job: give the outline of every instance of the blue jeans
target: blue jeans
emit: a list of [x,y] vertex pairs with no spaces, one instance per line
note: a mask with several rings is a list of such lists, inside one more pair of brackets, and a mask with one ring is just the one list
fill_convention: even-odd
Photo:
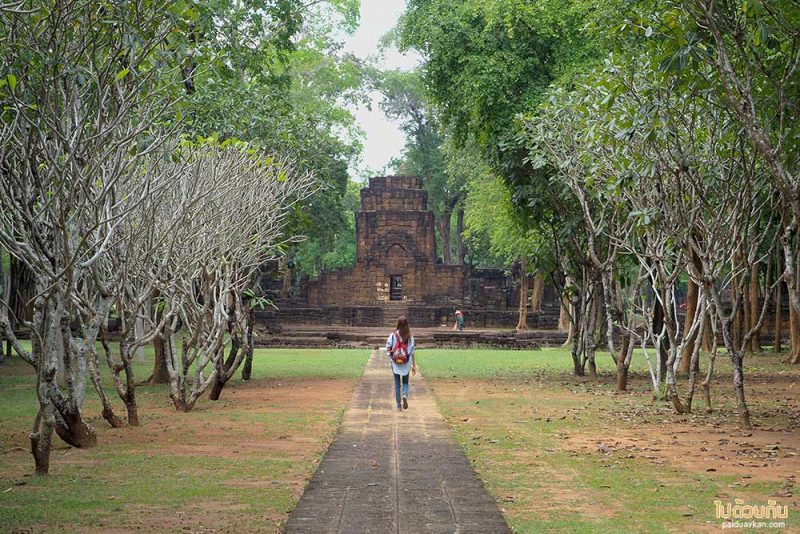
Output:
[[403,392],[402,396],[408,396],[409,388],[409,380],[410,374],[405,375],[401,375],[393,373],[394,380],[394,384],[396,403],[397,407],[401,407],[401,398],[400,385],[402,379]]

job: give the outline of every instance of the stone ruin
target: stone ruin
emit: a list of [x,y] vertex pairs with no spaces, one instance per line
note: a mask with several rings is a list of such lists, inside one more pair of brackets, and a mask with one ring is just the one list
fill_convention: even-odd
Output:
[[356,213],[356,232],[357,246],[356,263],[353,267],[325,274],[308,286],[308,303],[312,306],[330,306],[349,305],[374,306],[396,301],[412,304],[443,304],[462,300],[468,270],[465,266],[445,265],[436,262],[436,245],[433,213],[427,209],[427,193],[422,187],[422,179],[415,177],[393,176],[371,179],[368,187],[361,190],[361,210]]
[[[415,326],[438,326],[452,323],[456,307],[464,309],[468,327],[515,327],[517,320],[519,296],[514,281],[504,271],[497,269],[476,269],[463,265],[445,265],[437,261],[434,216],[427,206],[427,195],[420,177],[406,176],[388,176],[369,179],[369,186],[361,190],[361,208],[356,215],[357,254],[355,266],[323,274],[319,279],[303,284],[301,297],[292,301],[277,301],[279,310],[260,312],[258,317],[268,326],[298,324],[360,326],[388,326],[401,314],[409,315]],[[529,313],[529,328],[556,328],[558,318],[558,303],[552,291],[545,290],[544,313]]]

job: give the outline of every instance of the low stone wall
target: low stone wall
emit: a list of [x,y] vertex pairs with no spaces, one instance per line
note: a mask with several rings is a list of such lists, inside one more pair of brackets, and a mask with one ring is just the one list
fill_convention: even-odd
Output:
[[352,307],[295,307],[282,310],[265,310],[256,312],[256,322],[267,331],[279,331],[282,325],[332,325],[378,327],[384,326],[383,315],[383,309],[378,306],[356,306]]
[[[379,327],[392,326],[398,314],[406,314],[413,327],[437,327],[443,325],[452,325],[455,319],[453,306],[430,306],[409,304],[401,309],[394,307],[373,306],[319,307],[293,307],[281,310],[269,310],[256,312],[257,321],[266,331],[279,331],[283,325],[309,325]],[[514,328],[518,320],[518,310],[492,310],[461,308],[464,313],[466,326],[478,328]],[[527,323],[530,329],[555,329],[558,325],[558,312],[546,311],[542,313],[529,312]]]
[[[560,346],[566,337],[565,333],[532,332],[523,334],[509,331],[505,332],[442,332],[426,333],[416,336],[417,347],[422,349],[437,348],[497,348],[517,350],[534,350],[546,346]],[[255,338],[257,346],[266,348],[279,347],[308,348],[361,348],[368,347],[375,348],[383,346],[385,342],[385,336],[366,335],[349,332],[327,331],[321,329],[314,332],[305,332],[302,336],[295,334],[260,335]]]

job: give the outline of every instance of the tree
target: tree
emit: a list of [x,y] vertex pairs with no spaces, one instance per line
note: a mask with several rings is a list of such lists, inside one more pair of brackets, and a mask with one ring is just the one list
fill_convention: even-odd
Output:
[[[541,105],[539,114],[529,120],[529,125],[533,165],[541,167],[549,166],[557,170],[552,178],[553,184],[561,183],[566,185],[580,209],[586,240],[582,255],[600,286],[606,340],[612,357],[617,365],[617,388],[622,391],[627,389],[627,376],[634,343],[634,318],[627,293],[638,294],[643,280],[642,273],[632,276],[624,276],[626,268],[624,249],[633,230],[634,219],[628,216],[631,209],[621,194],[629,185],[630,176],[624,170],[627,146],[611,135],[607,135],[606,125],[611,122],[610,112],[597,105],[603,96],[603,80],[598,76],[590,84],[582,85],[571,92],[554,90],[546,105]],[[615,338],[619,334],[623,337],[619,354],[615,349]]]
[[423,69],[423,81],[444,126],[458,145],[473,141],[493,170],[513,187],[515,200],[521,205],[533,202],[542,197],[539,190],[547,185],[526,163],[526,152],[518,134],[517,115],[536,109],[551,82],[561,81],[565,83],[587,66],[599,62],[607,49],[608,26],[623,12],[622,2],[603,3],[556,0],[532,3],[519,0],[411,0],[401,20],[399,32],[401,46],[418,50],[427,59]]
[[[782,278],[786,281],[790,304],[795,314],[800,310],[796,272],[797,231],[800,214],[798,171],[798,113],[800,109],[800,46],[800,8],[793,2],[711,2],[704,0],[690,0],[663,12],[655,22],[664,39],[658,42],[658,50],[664,57],[662,68],[675,74],[677,79],[690,80],[708,66],[714,70],[714,89],[722,98],[749,139],[764,165],[789,217],[785,222],[782,240],[785,261]],[[800,349],[793,343],[791,361],[800,362]]]
[[376,86],[383,94],[381,105],[388,118],[401,121],[401,128],[406,135],[406,143],[401,159],[394,164],[407,173],[423,177],[430,207],[435,215],[443,263],[448,264],[463,264],[463,254],[458,253],[463,246],[459,228],[456,233],[456,257],[453,261],[451,229],[453,214],[463,199],[465,191],[464,173],[452,172],[446,161],[445,148],[446,138],[432,107],[427,101],[419,72],[388,71],[377,74]]
[[[166,85],[175,72],[170,70],[167,37],[174,28],[169,24],[170,2],[146,1],[127,4],[102,5],[83,0],[63,0],[30,8],[0,12],[2,71],[6,74],[0,85],[4,147],[0,164],[0,245],[25,264],[35,281],[31,350],[24,349],[11,330],[5,302],[0,307],[0,324],[19,355],[36,369],[39,409],[31,434],[31,447],[38,475],[48,473],[52,431],[73,446],[86,447],[96,444],[95,431],[85,422],[82,411],[88,367],[96,360],[95,342],[108,316],[119,279],[105,276],[101,266],[106,252],[117,238],[117,229],[140,201],[170,176],[151,170],[170,132],[161,125],[170,118],[171,97]],[[64,388],[55,380],[59,370],[64,370]]]
[[[621,3],[567,2],[560,0],[533,3],[516,0],[467,1],[443,0],[411,0],[400,24],[400,45],[418,50],[427,58],[423,70],[423,81],[438,114],[457,147],[474,146],[487,165],[511,187],[514,205],[525,212],[524,219],[534,233],[548,236],[551,253],[540,262],[548,267],[540,273],[549,277],[574,309],[571,320],[574,329],[579,317],[594,321],[597,311],[592,287],[597,278],[586,271],[586,265],[569,253],[583,249],[586,235],[579,232],[581,213],[574,211],[568,191],[549,180],[552,169],[531,167],[520,131],[519,116],[536,111],[551,83],[569,85],[572,79],[588,67],[600,62],[611,40],[609,29],[629,6]],[[576,373],[582,373],[581,346],[594,346],[594,340],[587,339],[573,345]],[[593,366],[594,356],[591,347],[589,361]]]
[[504,259],[507,265],[518,264],[520,282],[519,315],[517,330],[527,330],[528,274],[536,265],[534,260],[542,239],[527,229],[512,202],[510,188],[500,179],[489,174],[470,181],[465,212],[465,236],[468,241],[482,234],[488,236],[492,253]]
[[[591,235],[598,236],[595,221],[605,221],[604,238],[631,251],[653,282],[654,293],[664,314],[663,328],[670,341],[666,371],[667,393],[678,412],[690,411],[695,385],[699,343],[693,349],[687,402],[680,402],[676,388],[675,374],[687,342],[703,334],[706,313],[721,329],[726,348],[734,368],[734,383],[742,428],[750,428],[749,414],[744,397],[742,360],[750,339],[764,321],[768,298],[740,340],[731,335],[731,325],[743,315],[742,295],[747,284],[746,274],[753,272],[774,245],[776,219],[771,216],[774,200],[753,150],[736,135],[736,125],[728,110],[714,102],[707,78],[699,78],[678,95],[666,82],[669,78],[638,58],[623,63],[610,58],[602,72],[591,76],[573,92],[557,91],[539,116],[532,120],[531,138],[535,146],[542,146],[561,176],[572,188],[584,212],[584,222],[589,234],[589,255],[597,269],[609,268],[597,258]],[[674,308],[674,287],[685,268],[701,291],[689,334],[678,340],[679,326]],[[607,296],[605,306],[610,335],[614,322],[626,317]],[[731,311],[727,312],[720,293],[732,282],[737,285]],[[603,203],[597,193],[607,196],[611,203]],[[604,286],[619,287],[605,279]],[[591,203],[585,196],[594,191]],[[582,143],[574,143],[575,133]],[[533,160],[541,159],[534,151]]]
[[[189,151],[186,169],[179,174],[158,206],[155,219],[162,225],[153,232],[160,237],[171,231],[175,238],[163,241],[164,248],[155,255],[155,265],[166,267],[158,271],[158,294],[164,305],[164,332],[166,361],[170,379],[170,396],[177,410],[190,411],[203,393],[212,386],[212,401],[218,398],[225,384],[252,350],[252,309],[254,296],[254,277],[260,265],[274,255],[283,238],[288,215],[294,204],[313,192],[313,175],[295,172],[291,167],[248,147],[229,142],[218,148],[212,145]],[[225,358],[226,338],[230,340],[229,352]]]
[[[191,90],[186,88],[182,111],[185,118],[184,132],[191,137],[243,140],[291,164],[300,173],[313,172],[320,185],[320,193],[297,205],[290,215],[288,234],[308,236],[302,244],[287,243],[281,265],[290,290],[296,267],[302,275],[314,271],[316,259],[304,263],[309,247],[319,251],[319,256],[335,255],[351,228],[343,203],[348,183],[348,163],[360,150],[357,127],[345,104],[361,99],[362,68],[357,60],[342,53],[335,32],[352,31],[357,24],[359,3],[354,0],[330,0],[314,3],[295,0],[245,1],[215,0],[210,2],[188,4],[182,14],[180,29],[194,43],[183,53],[191,67]],[[169,382],[159,337],[155,339],[157,359],[153,379]]]

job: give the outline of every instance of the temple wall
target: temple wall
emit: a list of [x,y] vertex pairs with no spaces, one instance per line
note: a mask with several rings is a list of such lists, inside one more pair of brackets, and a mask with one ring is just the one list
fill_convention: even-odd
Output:
[[[278,311],[272,310],[257,311],[256,316],[260,324],[269,329],[280,330],[283,326],[294,325],[389,327],[393,325],[397,318],[395,311],[388,307],[380,305],[372,306],[331,306],[282,309]],[[518,311],[513,309],[493,310],[463,307],[467,328],[513,328],[518,322]],[[419,305],[410,305],[404,311],[412,322],[414,327],[425,327],[452,326],[455,319],[453,306]],[[558,316],[548,313],[536,313],[528,311],[527,326],[532,329],[557,329]]]
[[[444,265],[437,262],[434,215],[427,207],[427,195],[420,178],[403,176],[370,178],[368,187],[361,190],[361,210],[356,213],[356,264],[352,267],[326,273],[303,288],[308,307],[294,305],[279,312],[262,314],[265,320],[279,317],[287,324],[336,324],[370,326],[381,326],[394,319],[398,311],[406,310],[419,326],[436,326],[449,323],[456,308],[465,309],[468,324],[472,326],[503,326],[516,324],[519,297],[508,274],[501,269],[473,270],[467,266]],[[551,327],[552,314],[529,314],[530,327]],[[394,278],[396,286],[393,302],[391,285]]]
[[324,274],[320,279],[309,284],[308,301],[311,306],[374,305],[390,302],[392,277],[401,280],[402,301],[408,303],[442,303],[462,300],[468,268],[461,266],[447,266],[436,263],[435,219],[432,212],[427,209],[427,194],[422,187],[422,180],[416,177],[385,177],[370,179],[369,186],[361,191],[362,208],[356,215],[357,258],[355,267]]

